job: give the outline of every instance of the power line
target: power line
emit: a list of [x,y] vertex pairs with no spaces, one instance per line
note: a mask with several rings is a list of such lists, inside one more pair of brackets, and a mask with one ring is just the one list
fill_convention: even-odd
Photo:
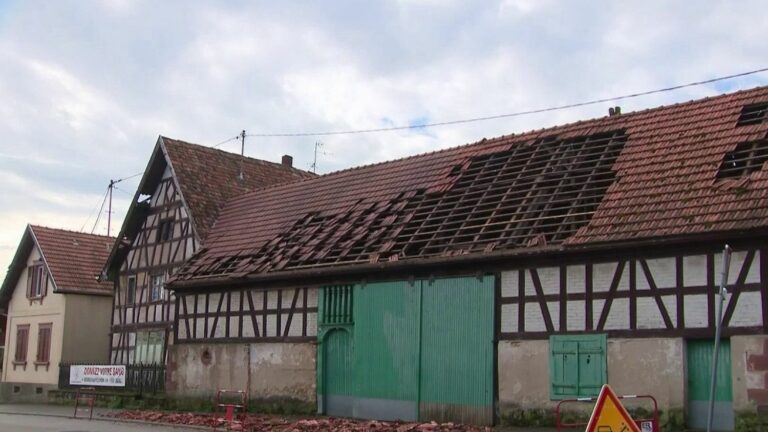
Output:
[[[83,232],[88,222],[91,218],[93,216],[94,212],[98,206],[98,203],[97,205],[93,207],[87,218],[84,222],[79,231]],[[106,198],[106,196],[108,192],[108,188],[106,189],[104,198]],[[103,198],[102,200],[102,209],[103,207]]]
[[216,148],[226,143],[236,140],[241,139],[241,135],[237,135],[237,136],[230,138],[227,139],[216,144],[212,146],[212,148]]
[[[485,121],[562,110],[608,102],[634,98],[677,90],[756,74],[768,71],[768,67],[750,71],[698,81],[657,89],[627,94],[608,98],[604,98],[569,104],[537,109],[480,117],[411,125],[364,129],[356,129],[337,131],[300,132],[290,133],[257,133],[245,135],[252,137],[296,137],[342,135],[384,132],[444,126]],[[213,147],[217,147],[222,144],[240,138],[235,136]]]
[[136,177],[143,174],[144,172],[142,171],[124,178],[119,179],[113,181],[116,183],[128,180]]
[[100,221],[101,215],[111,187],[107,187],[107,191],[106,191],[100,207],[93,227],[91,231],[91,235],[92,234],[94,233],[99,221]]

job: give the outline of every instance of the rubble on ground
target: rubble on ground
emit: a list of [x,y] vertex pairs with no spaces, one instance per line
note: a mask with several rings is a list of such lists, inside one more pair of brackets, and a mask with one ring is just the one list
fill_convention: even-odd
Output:
[[223,418],[211,414],[163,412],[159,411],[120,411],[109,416],[124,420],[134,420],[150,422],[209,427],[221,430],[245,431],[304,432],[329,431],[352,432],[365,431],[398,432],[471,432],[491,431],[491,428],[451,423],[439,423],[389,422],[370,420],[357,420],[338,418],[323,417],[303,419],[288,418],[276,416],[252,414],[235,417],[238,421],[229,426]]

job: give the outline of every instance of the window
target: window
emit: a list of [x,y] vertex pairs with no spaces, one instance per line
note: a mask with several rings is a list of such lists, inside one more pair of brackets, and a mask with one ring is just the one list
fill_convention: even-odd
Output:
[[14,363],[25,364],[27,359],[27,353],[29,330],[30,325],[27,324],[23,325],[17,325],[16,344],[15,348]]
[[165,294],[164,285],[165,275],[163,274],[161,275],[156,275],[152,276],[151,280],[151,284],[150,301],[159,301],[163,299]]
[[606,351],[607,336],[603,334],[570,336],[560,335],[550,337],[550,396],[553,400],[569,398],[597,396],[603,384],[607,382]]
[[162,358],[164,341],[164,331],[150,331],[148,332],[140,332],[136,333],[136,339],[135,352],[133,358],[133,363],[140,364],[150,364],[161,363],[165,360]]
[[126,297],[125,304],[130,306],[135,304],[136,290],[136,276],[129,276],[127,280]]
[[174,219],[164,219],[160,221],[158,228],[156,240],[158,243],[161,242],[170,240],[173,236],[173,225]]
[[42,262],[38,262],[28,268],[28,299],[42,298],[45,294],[45,288],[47,280],[47,275],[44,269],[44,266]]
[[36,363],[41,364],[48,364],[50,360],[51,337],[52,333],[52,323],[46,323],[44,324],[39,324],[38,329],[38,335],[37,348]]

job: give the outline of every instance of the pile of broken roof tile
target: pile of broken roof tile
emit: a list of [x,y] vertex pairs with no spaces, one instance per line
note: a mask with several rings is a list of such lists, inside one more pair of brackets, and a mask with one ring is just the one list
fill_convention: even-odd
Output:
[[[490,431],[492,428],[450,423],[419,423],[387,422],[370,420],[364,421],[339,418],[324,418],[292,419],[276,416],[251,414],[238,418],[239,422],[229,426],[229,430],[290,432],[297,431],[307,432],[324,431],[342,431],[355,432],[359,431],[406,432],[446,432],[450,431],[463,432],[471,432]],[[227,430],[226,421],[211,414],[181,413],[154,411],[122,411],[109,416],[119,419],[192,426],[217,427],[221,430]]]

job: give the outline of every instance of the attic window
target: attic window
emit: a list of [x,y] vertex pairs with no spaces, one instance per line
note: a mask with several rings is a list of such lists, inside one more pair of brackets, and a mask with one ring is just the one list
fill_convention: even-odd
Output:
[[738,126],[758,124],[765,122],[768,117],[768,102],[761,102],[763,103],[750,104],[743,107],[737,123]]
[[158,228],[156,242],[158,243],[166,241],[171,240],[173,236],[173,225],[174,219],[164,219],[160,221]]
[[763,165],[768,159],[768,141],[764,140],[739,143],[735,150],[726,153],[722,161],[717,174],[717,178],[730,178],[747,176],[753,172],[761,170]]

